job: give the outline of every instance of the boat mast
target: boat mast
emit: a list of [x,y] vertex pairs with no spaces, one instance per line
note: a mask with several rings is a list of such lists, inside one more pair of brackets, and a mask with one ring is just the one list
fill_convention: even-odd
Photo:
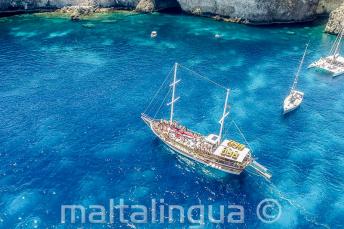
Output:
[[228,116],[229,112],[227,112],[228,102],[229,92],[230,92],[228,88],[226,92],[226,97],[224,106],[223,113],[222,117],[219,122],[220,124],[220,129],[218,137],[218,144],[222,143],[221,142],[222,135],[224,123],[224,119]]
[[293,83],[291,91],[292,89],[292,91],[295,90],[298,80],[300,73],[301,70],[304,62],[304,61],[307,51],[309,43],[308,45],[307,43],[305,51],[303,55],[298,69]]
[[336,48],[334,52],[333,58],[335,59],[337,54],[339,54],[339,50],[341,42],[343,35],[344,27],[341,32],[339,34],[339,38]]
[[334,55],[335,50],[337,46],[338,41],[340,37],[340,34],[338,34],[332,46],[329,54],[330,56]]
[[174,75],[172,84],[169,85],[172,87],[172,97],[171,102],[166,105],[171,105],[170,118],[170,122],[172,125],[173,120],[174,110],[174,103],[181,97],[179,97],[175,99],[175,87],[178,82],[180,82],[180,80],[176,80],[177,75],[177,71],[178,63],[175,63],[174,68]]

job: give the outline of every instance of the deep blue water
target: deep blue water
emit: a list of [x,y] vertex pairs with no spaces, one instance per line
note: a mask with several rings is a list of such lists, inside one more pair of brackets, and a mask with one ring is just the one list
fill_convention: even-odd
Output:
[[[245,223],[232,225],[215,225],[206,220],[204,224],[192,228],[321,228],[325,227],[342,228],[344,213],[344,104],[343,77],[331,78],[321,73],[302,69],[299,86],[306,94],[301,108],[284,118],[281,114],[281,104],[289,89],[306,43],[310,40],[310,52],[305,61],[307,65],[328,51],[335,37],[323,33],[324,25],[320,23],[307,27],[255,27],[219,22],[204,18],[168,15],[130,15],[118,12],[90,20],[95,28],[87,28],[63,18],[29,15],[0,19],[0,228],[76,228],[75,224],[60,224],[60,208],[62,204],[102,204],[107,206],[109,199],[124,199],[127,203],[149,204],[152,198],[163,198],[167,204],[179,204],[187,207],[196,204],[215,205],[241,204],[245,209]],[[230,98],[231,116],[226,125],[226,136],[243,141],[230,120],[235,121],[244,133],[259,162],[269,168],[273,175],[271,183],[246,171],[240,176],[226,175],[184,159],[166,149],[153,135],[140,119],[141,114],[175,62],[178,62],[232,89]],[[182,80],[177,92],[181,99],[176,106],[176,119],[187,126],[204,134],[217,132],[225,92],[181,71],[179,76]],[[256,206],[265,198],[275,198],[282,206],[282,217],[274,224],[264,224],[257,219]],[[190,227],[190,222],[180,226],[152,224],[136,225],[140,228]],[[116,223],[111,225],[91,225],[91,228],[103,228],[134,227],[130,224]],[[151,30],[158,30],[158,39],[150,39]],[[157,115],[168,117],[165,108]],[[220,34],[222,38],[215,38],[214,34]]]

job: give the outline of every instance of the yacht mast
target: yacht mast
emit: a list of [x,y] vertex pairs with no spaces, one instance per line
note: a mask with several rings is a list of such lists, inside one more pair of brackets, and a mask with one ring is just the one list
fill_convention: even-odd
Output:
[[334,60],[336,57],[338,53],[339,55],[339,50],[341,42],[343,35],[344,27],[341,32],[340,32],[338,36],[339,36],[339,38],[336,48],[334,52],[334,56],[333,54]]
[[340,35],[339,33],[336,37],[336,38],[332,46],[329,54],[330,56],[334,55],[335,50],[337,46],[337,43],[340,37]]
[[175,63],[174,68],[174,75],[172,84],[169,85],[172,87],[172,97],[171,102],[167,104],[168,106],[171,105],[170,117],[170,121],[171,125],[173,121],[174,109],[174,103],[181,97],[179,97],[175,99],[175,87],[178,82],[179,82],[181,81],[176,79],[177,75],[177,71],[178,63]]
[[300,73],[301,70],[304,62],[304,61],[307,51],[309,43],[308,45],[307,43],[305,51],[303,55],[298,69],[293,83],[291,91],[292,89],[293,91],[296,87]]
[[229,92],[230,92],[228,88],[226,92],[226,97],[224,106],[223,113],[222,117],[219,122],[220,124],[220,129],[218,138],[218,142],[220,145],[221,141],[222,135],[224,123],[224,119],[228,116],[229,112],[227,112],[228,102]]

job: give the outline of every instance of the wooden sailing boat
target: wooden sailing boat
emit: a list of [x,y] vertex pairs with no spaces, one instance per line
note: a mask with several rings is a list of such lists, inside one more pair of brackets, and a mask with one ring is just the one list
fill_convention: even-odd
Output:
[[320,60],[316,61],[310,65],[309,64],[309,68],[315,68],[331,73],[333,77],[335,77],[344,74],[344,57],[340,55],[340,51],[342,39],[344,35],[344,27],[338,35],[330,51],[330,55],[326,57],[322,57]]
[[304,94],[303,92],[296,90],[297,85],[299,76],[303,65],[306,54],[308,48],[308,44],[307,43],[305,51],[302,57],[301,61],[294,79],[293,86],[292,84],[291,90],[288,96],[285,98],[283,106],[283,110],[284,114],[286,114],[294,110],[300,106],[303,100]]
[[[179,123],[174,118],[174,105],[180,99],[175,97],[176,91],[176,85],[181,81],[177,79],[177,73],[179,65],[176,63],[174,67],[173,81],[170,85],[172,88],[172,96],[171,101],[166,105],[170,106],[170,116],[169,120],[153,118],[144,113],[141,114],[141,117],[148,126],[157,137],[170,148],[174,151],[186,157],[203,164],[227,173],[239,175],[247,166],[251,167],[259,174],[268,179],[272,177],[266,168],[255,161],[251,154],[251,150],[246,146],[233,140],[223,140],[223,130],[225,119],[229,114],[228,99],[230,90],[223,87],[226,92],[225,101],[222,116],[219,122],[220,126],[219,133],[206,136],[188,129]],[[201,78],[208,80],[213,83],[217,84],[203,76]]]

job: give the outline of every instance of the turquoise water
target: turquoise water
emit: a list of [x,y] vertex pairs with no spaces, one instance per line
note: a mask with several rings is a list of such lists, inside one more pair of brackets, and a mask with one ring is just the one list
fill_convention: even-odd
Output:
[[[152,198],[163,198],[167,204],[179,204],[187,207],[196,204],[215,205],[241,204],[245,209],[245,223],[228,226],[243,228],[343,228],[344,206],[344,129],[343,77],[332,78],[315,71],[302,70],[299,86],[306,94],[301,108],[284,118],[281,114],[281,104],[289,89],[306,43],[310,40],[310,52],[305,61],[307,65],[328,51],[335,37],[323,33],[324,25],[269,27],[254,27],[218,22],[204,18],[168,15],[132,15],[119,13],[88,20],[95,27],[87,28],[63,18],[29,15],[0,19],[0,228],[70,228],[74,225],[60,223],[60,208],[62,204],[107,204],[111,198],[137,204],[149,204]],[[273,175],[271,183],[246,171],[240,176],[225,175],[180,157],[166,149],[153,135],[140,119],[140,115],[176,61],[232,89],[230,98],[231,116],[226,125],[226,136],[243,141],[231,122],[233,119],[244,133],[258,161],[270,169]],[[182,81],[177,90],[181,98],[176,107],[176,119],[191,128],[204,134],[217,132],[225,92],[193,77],[185,71],[179,71]],[[265,224],[257,219],[256,206],[265,198],[275,198],[282,206],[281,218],[273,224]],[[195,226],[188,223],[176,227],[197,228],[223,228],[229,225],[214,225],[207,220],[201,225]],[[92,228],[129,228],[133,224],[121,224],[117,221],[113,224],[92,225]],[[137,227],[142,228],[173,228],[177,226],[148,223]],[[158,31],[158,37],[152,40],[149,33],[153,30]],[[168,116],[166,107],[157,116]]]

